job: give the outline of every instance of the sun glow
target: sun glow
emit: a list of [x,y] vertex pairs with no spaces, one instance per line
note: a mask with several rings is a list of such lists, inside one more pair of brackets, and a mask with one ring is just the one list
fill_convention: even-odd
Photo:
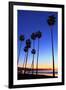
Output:
[[[39,64],[38,67],[40,69],[51,69],[52,71],[53,65],[49,64]],[[55,70],[59,69],[58,68],[58,65],[56,63],[55,65]],[[27,64],[26,68],[27,66],[27,68],[31,68],[31,64]],[[19,64],[18,67],[23,67],[23,64]],[[34,64],[34,69],[36,69],[36,64]]]

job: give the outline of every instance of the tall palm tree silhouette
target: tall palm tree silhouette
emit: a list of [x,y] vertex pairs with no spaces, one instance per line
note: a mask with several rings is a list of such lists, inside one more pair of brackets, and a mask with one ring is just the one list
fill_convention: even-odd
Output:
[[28,58],[28,52],[30,47],[31,49],[31,43],[30,39],[27,39],[26,42],[26,47],[25,48],[27,52],[26,57],[25,67],[24,74],[26,73],[26,69]]
[[33,48],[31,52],[33,55],[32,66],[32,73],[33,75],[34,63],[34,56],[36,52],[35,48],[34,50]]
[[37,59],[36,70],[36,76],[38,73],[38,64],[39,52],[39,39],[41,38],[42,34],[39,30],[37,33],[36,31],[36,38],[38,38],[38,43],[37,54]]
[[53,77],[55,77],[55,72],[54,59],[54,52],[53,43],[53,39],[52,26],[55,24],[56,20],[56,19],[54,15],[50,15],[52,16],[49,16],[47,22],[50,27],[51,31],[50,29],[51,34],[51,38],[52,46],[52,54],[53,66]]
[[19,59],[21,48],[22,42],[23,42],[25,38],[24,39],[24,35],[20,35],[19,39],[21,43],[20,44],[19,52],[18,56],[17,65],[19,63]]
[[33,48],[31,52],[33,55],[32,66],[31,64],[32,68],[32,74],[33,74],[34,62],[34,56],[36,52],[35,47],[35,41],[36,37],[35,33],[33,33],[31,34],[31,38],[33,41]]

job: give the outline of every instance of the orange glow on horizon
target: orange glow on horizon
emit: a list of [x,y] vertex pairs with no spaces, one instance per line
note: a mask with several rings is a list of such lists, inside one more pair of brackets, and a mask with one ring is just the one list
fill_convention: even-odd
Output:
[[[53,67],[53,65],[49,64],[39,64],[38,67],[40,69],[52,69]],[[55,70],[58,70],[58,66],[59,65],[55,64]],[[31,64],[27,64],[26,68],[27,66],[27,68],[31,68]],[[23,64],[19,64],[18,67],[23,67]],[[34,64],[34,69],[36,69],[36,64]]]

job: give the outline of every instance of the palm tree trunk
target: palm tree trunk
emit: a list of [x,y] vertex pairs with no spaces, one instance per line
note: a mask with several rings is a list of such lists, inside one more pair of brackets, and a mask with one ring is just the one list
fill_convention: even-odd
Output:
[[34,63],[34,53],[33,55],[32,66],[32,73],[33,75]]
[[26,69],[28,57],[28,51],[26,54],[26,60],[25,64],[24,75],[26,73]]
[[38,39],[38,44],[37,55],[37,59],[36,70],[36,76],[38,73],[38,64],[39,52],[39,37]]
[[20,43],[19,53],[18,54],[17,64],[18,66],[20,54],[21,49],[21,45]]
[[25,59],[26,55],[25,55],[23,63],[23,69],[24,67]]
[[[34,53],[33,55],[32,66],[31,65],[32,69],[32,73],[33,75],[34,63]],[[33,49],[35,49],[35,40],[33,40]]]
[[54,60],[54,54],[53,43],[53,38],[52,27],[51,30],[51,36],[52,48],[52,53],[53,65],[53,77],[55,77],[55,71]]
[[23,65],[23,70],[24,72],[25,63],[26,53],[24,58]]

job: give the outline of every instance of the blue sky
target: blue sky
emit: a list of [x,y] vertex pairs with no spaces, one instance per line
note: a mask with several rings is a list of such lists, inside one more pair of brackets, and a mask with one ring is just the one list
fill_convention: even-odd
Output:
[[[56,19],[56,22],[54,26],[53,27],[53,31],[52,29],[53,34],[53,38],[54,50],[54,54],[55,64],[59,63],[58,62],[58,56],[57,58],[58,54],[57,56],[58,52],[57,54],[58,50],[58,14],[57,12],[53,12],[39,11],[32,11],[22,10],[18,10],[18,27],[17,25],[18,29],[18,38],[22,33],[25,37],[25,41],[21,43],[18,39],[18,44],[17,42],[18,46],[18,54],[19,52],[20,43],[22,45],[19,59],[19,63],[23,63],[24,58],[25,54],[23,50],[25,46],[25,43],[26,39],[30,38],[31,33],[34,32],[38,31],[39,29],[42,33],[42,37],[40,39],[40,47],[39,54],[40,52],[39,57],[39,63],[41,64],[45,63],[47,64],[52,63],[52,53],[51,38],[51,34],[50,30],[51,32],[49,25],[47,24],[47,20],[49,15],[55,15]],[[29,50],[28,63],[31,64],[32,60],[32,56],[31,52],[32,48]],[[37,43],[38,43],[36,38],[35,43],[35,47],[37,50]],[[37,56],[35,53],[35,63],[36,61]]]

